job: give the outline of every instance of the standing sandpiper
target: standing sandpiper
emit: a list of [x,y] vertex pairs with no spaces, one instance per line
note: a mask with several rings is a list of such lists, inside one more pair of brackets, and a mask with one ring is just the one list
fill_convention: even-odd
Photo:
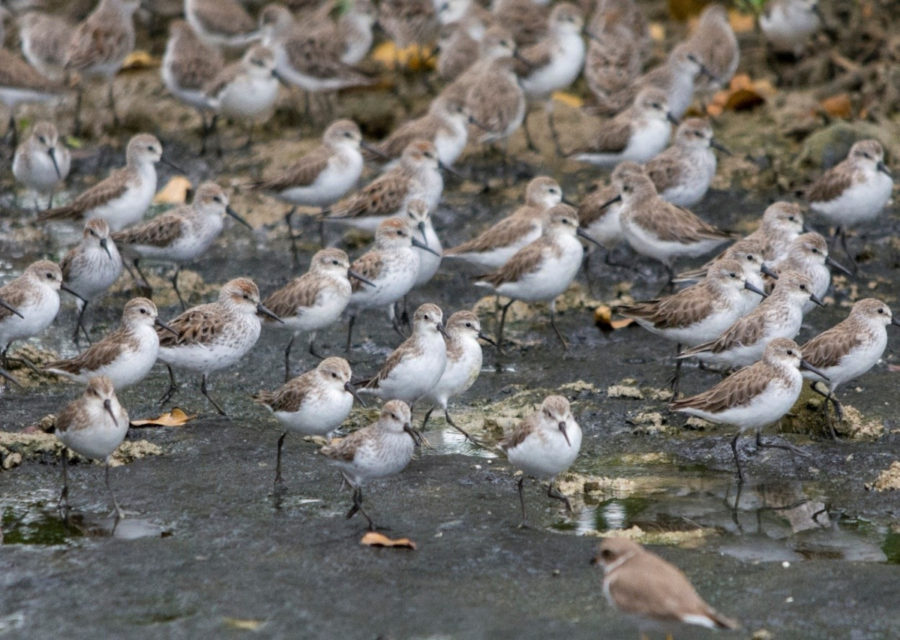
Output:
[[42,121],[35,124],[29,137],[16,148],[12,167],[13,173],[17,180],[38,194],[47,196],[47,208],[52,207],[53,189],[68,176],[71,164],[71,153],[60,141],[56,126],[50,122]]

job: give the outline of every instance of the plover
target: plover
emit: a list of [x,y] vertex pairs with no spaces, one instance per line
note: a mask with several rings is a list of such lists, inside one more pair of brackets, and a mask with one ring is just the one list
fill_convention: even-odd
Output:
[[562,201],[562,189],[556,180],[547,176],[538,176],[528,183],[525,194],[525,204],[515,209],[513,213],[502,219],[474,238],[444,252],[444,258],[460,259],[478,266],[483,269],[497,269],[509,260],[515,253],[541,236],[544,225],[549,219],[545,214],[548,210]]
[[459,431],[468,439],[473,441],[470,435],[452,420],[447,407],[450,398],[460,395],[472,386],[480,374],[483,359],[480,339],[491,344],[495,343],[481,332],[481,324],[476,314],[467,310],[454,312],[447,321],[446,332],[446,367],[438,382],[426,394],[426,399],[431,405],[424,417],[422,428],[423,432],[433,411],[437,408],[443,411],[447,423]]
[[717,159],[712,147],[727,153],[731,153],[713,138],[713,131],[707,119],[691,118],[682,122],[677,129],[673,145],[651,159],[645,164],[645,171],[653,182],[659,196],[677,206],[689,207],[700,201],[705,195],[716,173]]
[[[823,299],[831,283],[831,267],[847,275],[851,275],[850,271],[838,263],[829,256],[827,244],[823,236],[815,232],[810,232],[801,235],[794,239],[786,257],[781,261],[774,264],[774,269],[777,273],[782,271],[802,273],[810,279],[812,292],[818,297]],[[804,315],[813,308],[814,304],[811,300],[804,303],[803,308]]]
[[53,189],[68,176],[71,165],[71,155],[68,149],[60,142],[58,132],[54,124],[41,120],[35,124],[29,137],[15,149],[12,168],[15,179],[38,194],[47,196],[48,208],[52,205]]
[[[83,395],[66,406],[57,416],[54,433],[65,446],[84,457],[103,460],[105,464],[105,482],[116,517],[116,522],[124,517],[109,483],[109,459],[111,455],[124,439],[129,426],[129,420],[127,412],[118,400],[111,380],[103,375],[90,379]],[[68,518],[68,481],[67,477],[68,455],[63,452],[61,461],[63,480],[63,487],[59,500],[60,508]]]
[[[803,358],[826,377],[821,377],[812,371],[804,372],[803,376],[813,381],[812,389],[826,398],[822,408],[826,413],[829,400],[833,403],[838,420],[843,420],[842,406],[834,395],[838,387],[870,370],[880,359],[887,345],[886,325],[900,326],[900,321],[894,319],[890,307],[878,299],[868,298],[856,302],[845,320],[808,341],[801,348]],[[814,382],[825,382],[828,392],[823,393]],[[829,421],[832,436],[836,437],[833,424]]]
[[106,376],[117,390],[134,385],[147,375],[156,361],[159,347],[159,338],[154,326],[171,331],[167,325],[159,319],[156,305],[147,298],[134,298],[125,305],[120,326],[88,349],[75,357],[52,362],[45,366],[45,370],[85,384],[95,376]]
[[79,311],[73,337],[77,345],[79,330],[84,331],[87,338],[87,332],[83,324],[83,320],[88,304],[101,295],[120,277],[123,267],[123,262],[115,242],[111,238],[108,224],[102,218],[95,218],[87,221],[84,228],[81,242],[67,253],[60,264],[64,283],[81,297],[78,301]]
[[[736,72],[740,58],[740,49],[734,32],[729,21],[725,7],[719,4],[710,4],[703,9],[696,27],[692,32],[687,42],[690,48],[708,70],[710,78],[708,82],[709,86],[727,86]],[[701,85],[706,83],[701,79]]]
[[797,56],[802,53],[810,39],[821,27],[824,21],[819,6],[818,0],[775,0],[766,4],[763,11],[758,15],[758,24],[766,40],[772,47],[774,51],[788,53]]
[[391,400],[385,404],[376,422],[322,448],[320,452],[337,465],[346,481],[353,489],[353,505],[346,515],[348,519],[358,512],[366,518],[369,530],[375,530],[374,522],[362,508],[362,487],[370,480],[395,475],[404,469],[409,463],[420,437],[411,424],[411,413],[407,404],[399,400]]
[[601,125],[595,135],[590,140],[563,154],[576,160],[603,166],[614,166],[623,161],[646,162],[659,153],[665,148],[671,133],[671,122],[677,122],[669,111],[665,93],[658,89],[650,87],[642,90],[636,97],[632,106]]
[[604,571],[603,592],[608,602],[621,612],[637,618],[641,632],[662,627],[669,631],[675,626],[694,625],[711,629],[737,629],[738,621],[721,615],[701,598],[683,572],[657,555],[648,551],[635,541],[619,537],[608,537],[601,542],[592,563],[601,565]]
[[38,217],[39,221],[58,219],[72,219],[82,217],[86,219],[103,218],[114,232],[138,221],[149,206],[156,191],[157,179],[155,164],[159,162],[170,164],[162,156],[162,144],[151,134],[138,134],[130,139],[126,151],[126,167],[112,171],[108,177],[84,191],[69,203],[43,212]]
[[226,214],[251,230],[249,223],[230,206],[228,196],[218,184],[211,182],[203,182],[197,188],[192,203],[171,209],[144,223],[112,234],[113,240],[121,246],[123,251],[136,256],[133,263],[136,270],[140,273],[138,263],[140,259],[158,260],[176,263],[176,270],[170,280],[183,309],[186,305],[178,287],[178,277],[184,264],[194,261],[205,253],[222,231]]
[[447,333],[443,325],[443,313],[437,305],[427,303],[420,306],[415,312],[412,322],[412,332],[409,338],[392,352],[376,375],[364,383],[359,389],[360,393],[371,394],[386,400],[391,399],[402,400],[411,406],[435,387],[443,374],[447,363],[447,355],[444,337]]
[[388,158],[397,158],[411,142],[420,139],[428,140],[434,144],[441,164],[451,167],[465,148],[468,138],[469,117],[464,101],[438,96],[431,104],[427,113],[423,116],[403,123],[384,140],[373,147],[373,154]]
[[486,30],[478,43],[474,62],[467,67],[449,84],[440,93],[440,98],[465,101],[468,92],[472,85],[477,81],[481,74],[492,67],[496,61],[503,61],[504,68],[512,69],[512,63],[509,59],[515,55],[515,42],[511,33],[502,27],[496,25]]
[[160,338],[159,359],[166,363],[170,378],[170,387],[159,403],[164,404],[177,390],[172,366],[202,373],[200,391],[221,415],[226,415],[223,409],[207,392],[207,381],[210,373],[233,365],[252,349],[259,337],[261,327],[258,313],[277,319],[273,313],[260,303],[258,288],[253,281],[247,278],[237,278],[226,283],[221,289],[217,302],[201,305],[187,310],[168,323],[173,332],[159,328],[157,332]]
[[75,26],[61,16],[35,10],[26,13],[19,17],[19,34],[22,52],[27,62],[42,75],[55,81],[63,80],[66,52]]
[[509,302],[503,306],[496,340],[498,349],[502,348],[505,319],[508,309],[516,299],[526,302],[549,301],[551,326],[565,349],[569,346],[555,324],[555,299],[568,288],[577,273],[583,258],[583,248],[576,235],[589,239],[578,226],[577,213],[572,207],[564,204],[555,205],[548,213],[549,220],[540,238],[522,248],[497,270],[481,278],[475,285],[492,289],[499,295],[509,298]]
[[277,490],[283,483],[281,468],[282,450],[285,439],[289,432],[305,435],[315,435],[329,437],[344,421],[350,413],[356,393],[351,381],[351,367],[345,359],[338,357],[329,357],[321,361],[316,368],[290,380],[274,391],[260,391],[253,397],[255,401],[267,407],[274,415],[284,430],[280,436],[277,444],[275,486]]
[[342,249],[330,248],[318,251],[312,258],[308,271],[271,294],[262,303],[281,319],[284,327],[292,331],[292,336],[285,349],[285,382],[290,378],[290,352],[297,335],[301,332],[309,333],[308,347],[310,354],[322,358],[315,350],[314,343],[317,332],[335,323],[346,308],[351,296],[351,277],[365,283],[365,279],[351,270],[347,254]]
[[568,499],[553,486],[553,479],[562,472],[567,470],[578,456],[582,440],[582,431],[572,414],[568,399],[558,395],[551,395],[544,399],[539,410],[526,417],[499,444],[512,465],[522,471],[517,483],[522,516],[521,527],[527,523],[523,491],[525,475],[549,480],[547,496],[565,503],[567,511],[571,511],[571,505]]
[[799,273],[782,272],[771,294],[747,315],[740,318],[716,339],[697,345],[682,352],[679,358],[696,357],[706,364],[716,364],[731,368],[752,364],[761,358],[767,345],[776,338],[793,338],[799,332],[803,317],[803,304],[809,299],[821,306],[825,305],[812,291],[812,283],[806,276]]
[[185,0],[184,14],[188,22],[193,29],[203,40],[212,45],[239,48],[261,38],[256,23],[237,0]]
[[738,437],[745,431],[756,430],[759,443],[759,430],[777,422],[789,411],[796,401],[802,388],[803,380],[800,370],[812,367],[802,358],[800,347],[793,341],[787,338],[775,338],[766,346],[761,359],[729,376],[710,389],[697,395],[675,401],[670,406],[673,410],[689,414],[713,422],[737,427],[738,431],[731,442],[731,446],[740,482],[745,478],[737,450]]

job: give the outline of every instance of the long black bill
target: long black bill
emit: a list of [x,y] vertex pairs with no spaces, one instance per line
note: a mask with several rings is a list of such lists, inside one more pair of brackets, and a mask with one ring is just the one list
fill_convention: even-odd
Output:
[[108,239],[106,238],[101,238],[99,241],[100,246],[103,248],[109,258],[111,258],[111,253],[108,246]]
[[63,283],[60,287],[61,290],[66,292],[72,295],[86,303],[89,301]]
[[421,446],[424,440],[421,434],[414,430],[409,423],[404,425],[403,430],[410,435],[414,442],[417,446]]
[[667,120],[674,125],[677,126],[681,123],[680,122],[671,112],[667,112],[666,115]]
[[375,146],[364,141],[360,141],[360,147],[365,150],[369,152],[379,158],[383,160],[391,160],[391,157],[384,153]]
[[24,320],[24,316],[16,309],[1,299],[0,300],[0,306],[6,309]]
[[109,414],[112,419],[114,424],[118,425],[117,419],[112,409],[111,400],[112,399],[106,398],[103,403],[105,411]]
[[799,367],[802,370],[806,370],[811,372],[822,378],[826,382],[830,382],[830,380],[822,371],[815,367],[805,360],[801,359]]
[[257,313],[268,317],[282,324],[285,322],[277,315],[262,304],[258,302],[257,307]]
[[424,221],[419,221],[417,224],[417,228],[422,236],[423,242],[427,243],[426,226]]
[[57,160],[55,147],[50,147],[48,150],[48,154],[51,159],[53,165],[57,175],[59,179],[63,179]]
[[892,325],[900,327],[900,318],[894,317],[892,317],[891,323]]
[[249,229],[253,231],[253,227],[229,205],[225,210],[227,214]]
[[518,51],[514,51],[512,55],[515,59],[519,61],[525,65],[530,69],[534,69],[534,64],[526,58],[519,53]]
[[886,165],[883,161],[879,161],[876,166],[877,170],[885,174],[890,177],[892,177],[892,175],[890,171]]
[[778,279],[778,274],[764,263],[760,266],[760,272],[765,275],[776,280]]
[[567,198],[563,197],[562,199],[561,197],[561,203],[572,207],[577,209],[578,208],[578,204],[571,200]]
[[622,200],[622,198],[621,193],[613,198],[607,201],[600,205],[599,209],[603,209],[615,203],[623,201]]
[[414,237],[410,240],[412,240],[412,245],[439,257],[442,257],[441,254],[432,249],[425,244],[418,240],[418,239]]
[[462,180],[466,180],[465,176],[451,167],[439,161],[438,164],[439,169],[448,173]]
[[286,88],[290,89],[291,87],[290,83],[285,79],[285,77],[278,72],[277,69],[272,69],[271,75],[276,78],[278,82]]
[[600,247],[604,246],[584,231],[582,228],[578,227],[576,230],[576,234],[580,237]]
[[352,383],[349,381],[344,384],[345,390],[349,392],[357,402],[364,407],[366,407],[365,403],[356,390]]
[[598,42],[603,42],[602,38],[598,35],[592,31],[585,27],[582,31],[582,34],[589,39]]
[[163,321],[158,318],[156,318],[154,322],[155,325],[171,333],[177,337],[180,334],[175,330],[169,325]]
[[438,330],[445,338],[450,339],[450,337],[446,329],[442,323],[436,323],[436,326]]
[[488,132],[492,131],[488,127],[477,119],[470,115],[469,114],[468,121],[469,123],[474,125],[484,131]]
[[852,275],[851,271],[827,255],[825,261],[827,265],[836,270],[848,276]]
[[0,368],[0,377],[4,378],[22,390],[24,388],[15,378],[4,369]]
[[497,343],[491,338],[487,336],[484,333],[480,332],[477,335],[478,338],[482,340],[495,347],[497,346]]
[[351,277],[369,286],[373,287],[377,286],[373,282],[367,279],[353,270],[348,270],[348,277]]
[[812,292],[809,297],[809,299],[815,303],[817,305],[821,307],[825,307],[826,306],[824,302],[816,295]]
[[566,441],[568,446],[571,447],[571,443],[568,436],[566,429],[566,422],[561,420],[558,424],[559,429],[563,435]]
[[763,298],[767,298],[767,294],[764,291],[760,289],[755,285],[748,281],[745,281],[744,286],[745,289],[753,292],[759,295]]

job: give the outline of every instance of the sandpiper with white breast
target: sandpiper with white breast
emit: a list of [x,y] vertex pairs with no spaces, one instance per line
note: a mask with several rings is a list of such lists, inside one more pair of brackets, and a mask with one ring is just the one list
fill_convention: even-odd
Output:
[[346,515],[348,519],[358,512],[366,518],[369,530],[376,529],[373,520],[362,508],[362,487],[370,480],[387,477],[399,473],[409,464],[417,444],[421,438],[411,425],[411,412],[409,406],[401,400],[391,400],[385,404],[376,422],[322,448],[321,453],[338,466],[344,478],[353,489],[353,505]]
[[759,14],[758,19],[759,28],[775,52],[792,54],[796,57],[803,52],[812,36],[820,29],[824,21],[819,5],[818,0],[774,0],[765,4],[763,12]]
[[86,219],[101,218],[105,220],[112,231],[117,231],[140,220],[155,195],[157,183],[156,162],[162,162],[178,169],[162,157],[162,145],[155,136],[148,134],[138,134],[130,139],[126,149],[126,166],[115,170],[105,179],[85,190],[69,203],[43,212],[38,217],[39,221],[62,219],[75,219],[81,217]]
[[796,401],[802,388],[803,378],[799,369],[808,369],[812,366],[803,359],[800,348],[794,341],[787,338],[776,338],[767,344],[761,359],[729,376],[710,389],[697,395],[675,401],[670,406],[673,410],[689,414],[715,423],[735,426],[739,430],[730,442],[740,481],[744,476],[737,449],[738,438],[744,431],[756,430],[759,445],[759,430],[778,421],[789,411]]
[[67,51],[74,27],[65,17],[38,10],[34,10],[21,15],[18,19],[21,50],[28,63],[42,75],[54,81],[63,80]]
[[330,357],[321,361],[316,368],[290,380],[274,391],[261,391],[254,395],[254,400],[270,409],[284,430],[277,443],[275,486],[277,492],[283,484],[281,469],[282,448],[287,434],[291,432],[304,436],[309,435],[329,437],[340,426],[350,413],[356,393],[351,381],[352,372],[349,364],[344,358]]
[[601,542],[591,564],[600,564],[604,571],[603,592],[608,602],[623,613],[637,619],[643,637],[646,631],[662,628],[671,634],[671,630],[688,625],[693,625],[711,629],[736,629],[739,625],[737,621],[720,614],[701,598],[683,572],[657,555],[648,551],[638,543],[628,538],[608,537]]
[[[831,267],[846,275],[851,275],[850,271],[831,258],[828,254],[828,248],[824,237],[815,232],[810,232],[801,235],[794,239],[786,257],[773,265],[774,272],[800,272],[810,279],[812,292],[819,298],[824,298],[831,283]],[[803,304],[803,314],[809,312],[815,303],[810,300]]]
[[520,526],[526,526],[526,516],[523,491],[524,477],[529,476],[549,480],[547,496],[565,503],[567,511],[571,511],[571,505],[568,499],[553,486],[553,479],[559,474],[567,470],[578,456],[582,440],[582,431],[572,414],[568,399],[558,395],[551,395],[544,399],[539,410],[526,417],[498,444],[506,454],[510,463],[523,472],[517,482],[522,518]]
[[700,85],[707,84],[711,87],[727,87],[737,69],[740,58],[740,48],[725,7],[720,4],[709,4],[701,12],[697,25],[687,41],[690,48],[708,71],[708,77],[701,80]]
[[58,131],[52,122],[41,121],[35,124],[29,137],[15,149],[12,168],[16,180],[38,194],[48,196],[47,207],[52,206],[53,192],[54,188],[67,177],[71,166],[71,155],[67,147],[60,142]]
[[[105,464],[105,481],[115,513],[116,522],[124,517],[109,483],[109,458],[124,439],[129,426],[129,420],[127,412],[118,401],[112,381],[103,375],[90,379],[83,395],[66,406],[57,416],[54,433],[65,446],[84,457],[103,460]],[[63,479],[63,487],[59,500],[59,508],[68,519],[68,480],[67,475],[68,455],[63,451],[61,462]]]
[[673,49],[664,63],[641,76],[634,82],[632,91],[636,92],[645,87],[655,87],[665,92],[670,112],[676,118],[681,118],[690,106],[694,96],[696,81],[700,75],[714,79],[713,75],[686,43],[678,45]]
[[234,48],[242,48],[261,37],[256,23],[237,0],[185,0],[184,13],[187,21],[195,32],[210,45]]
[[16,110],[19,104],[25,103],[46,102],[59,98],[64,92],[66,88],[56,82],[45,77],[36,71],[23,59],[0,46],[0,100],[9,110],[8,128],[6,136],[14,148],[18,142],[15,117]]
[[237,278],[226,283],[221,289],[217,302],[201,305],[187,310],[168,323],[170,330],[159,328],[157,332],[160,338],[159,359],[166,363],[170,378],[170,387],[159,403],[164,404],[177,390],[172,366],[202,373],[200,391],[221,415],[226,415],[222,407],[206,392],[209,373],[232,366],[254,347],[259,337],[261,326],[258,314],[278,319],[271,311],[261,304],[257,285],[249,278]]
[[224,215],[229,215],[247,228],[253,229],[230,205],[228,196],[217,183],[205,182],[198,186],[191,204],[174,208],[142,224],[112,234],[112,239],[121,246],[123,251],[135,255],[133,262],[135,269],[140,273],[138,265],[140,259],[156,260],[175,262],[177,266],[171,282],[183,309],[186,305],[178,287],[178,277],[183,265],[197,259],[205,253],[220,234],[224,226]]
[[464,101],[449,97],[439,96],[432,101],[426,114],[419,118],[404,122],[398,127],[384,140],[373,147],[373,155],[391,159],[399,157],[408,144],[417,139],[428,140],[434,144],[440,163],[448,167],[453,165],[464,149],[468,139],[469,117]]
[[414,286],[419,287],[430,281],[439,269],[442,261],[442,255],[443,249],[442,244],[433,226],[430,212],[427,203],[423,200],[417,198],[409,201],[406,208],[406,216],[413,233],[418,234],[426,248],[415,247],[419,253],[419,268]]
[[45,366],[45,370],[85,384],[92,378],[98,376],[107,376],[117,390],[134,385],[147,375],[156,361],[159,347],[159,337],[154,327],[158,326],[169,331],[173,331],[159,319],[156,305],[147,298],[134,298],[125,305],[120,326],[82,353],[72,358],[52,362]]

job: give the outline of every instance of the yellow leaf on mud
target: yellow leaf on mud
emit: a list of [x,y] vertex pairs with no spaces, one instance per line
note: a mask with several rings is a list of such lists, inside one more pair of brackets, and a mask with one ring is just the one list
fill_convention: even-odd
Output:
[[263,626],[264,622],[259,620],[249,619],[244,619],[225,617],[224,620],[225,625],[233,629],[245,631],[257,631]]
[[560,91],[556,91],[552,93],[552,99],[575,109],[583,107],[583,100],[577,96],[572,94]]
[[182,426],[197,416],[193,415],[189,416],[181,409],[176,407],[170,412],[163,414],[156,418],[140,420],[135,420],[130,423],[132,427],[169,427]]
[[651,22],[648,27],[649,34],[651,39],[655,42],[664,42],[666,35],[666,31],[665,27],[662,23],[658,22]]
[[435,64],[432,47],[421,47],[415,44],[399,50],[394,42],[390,41],[381,44],[374,49],[371,55],[372,59],[388,69],[395,70],[397,66],[404,67],[412,71],[420,71],[433,68]]
[[362,545],[369,546],[403,548],[412,550],[416,550],[416,543],[407,538],[392,539],[376,531],[368,531],[362,538],[360,542]]
[[736,33],[745,33],[753,31],[755,28],[755,17],[749,13],[745,13],[732,9],[728,13],[728,19],[733,31]]
[[126,57],[123,63],[122,70],[128,71],[160,67],[160,60],[152,56],[146,50],[135,50]]
[[826,98],[820,102],[821,106],[830,116],[843,119],[850,119],[852,116],[852,106],[850,98],[846,92]]
[[612,319],[612,310],[609,306],[604,305],[597,307],[594,311],[594,321],[596,326],[605,332],[609,332],[627,327],[634,323],[634,319],[630,318],[615,320]]
[[188,192],[192,186],[191,181],[182,176],[175,176],[169,180],[165,187],[156,194],[153,200],[153,204],[167,204],[178,205],[186,202]]

